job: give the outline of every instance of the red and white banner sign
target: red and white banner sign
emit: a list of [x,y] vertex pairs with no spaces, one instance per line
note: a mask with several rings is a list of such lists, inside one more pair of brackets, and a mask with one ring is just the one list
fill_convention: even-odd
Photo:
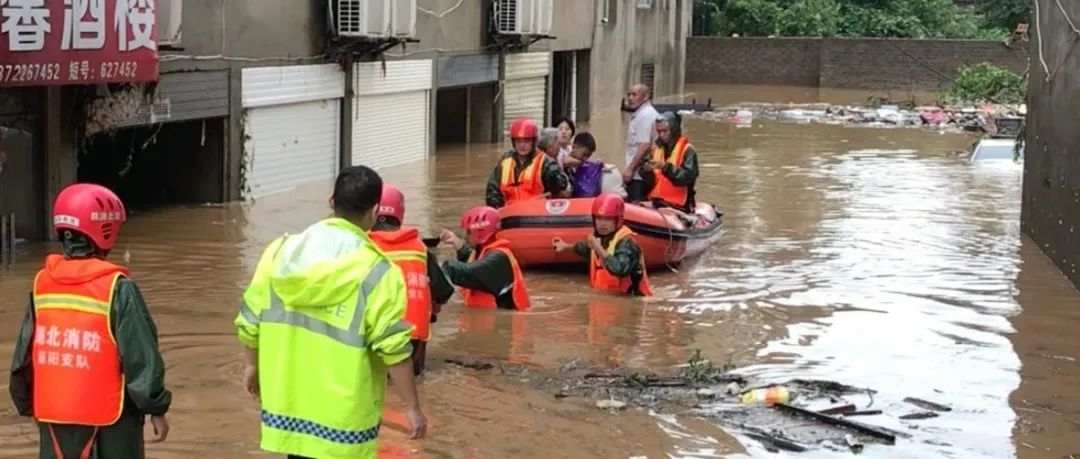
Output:
[[157,81],[159,72],[158,67],[156,0],[0,0],[0,86],[57,85]]

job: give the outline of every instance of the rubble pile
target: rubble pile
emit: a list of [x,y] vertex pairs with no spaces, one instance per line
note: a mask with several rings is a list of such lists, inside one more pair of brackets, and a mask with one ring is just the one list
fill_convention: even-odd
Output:
[[827,104],[780,104],[748,103],[734,106],[717,107],[711,111],[697,112],[693,116],[707,120],[734,124],[738,127],[751,127],[754,120],[764,120],[799,123],[813,123],[873,127],[896,127],[923,128],[946,132],[978,132],[993,135],[998,134],[999,119],[1013,119],[1022,120],[1026,113],[1026,105],[992,105],[957,107],[947,106],[904,106],[893,104],[886,104],[878,106],[839,105]]

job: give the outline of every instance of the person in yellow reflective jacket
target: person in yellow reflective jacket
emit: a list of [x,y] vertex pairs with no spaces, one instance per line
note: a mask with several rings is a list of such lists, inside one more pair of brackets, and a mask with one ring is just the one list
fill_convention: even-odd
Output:
[[412,439],[424,437],[427,422],[418,402],[410,354],[412,326],[404,320],[407,292],[403,274],[366,234],[373,224],[382,189],[382,180],[370,167],[347,167],[338,175],[331,200],[334,217],[315,223],[297,235],[286,234],[272,242],[263,252],[235,320],[238,337],[246,350],[244,384],[261,402],[261,449],[295,458],[375,458],[388,372],[407,407]]

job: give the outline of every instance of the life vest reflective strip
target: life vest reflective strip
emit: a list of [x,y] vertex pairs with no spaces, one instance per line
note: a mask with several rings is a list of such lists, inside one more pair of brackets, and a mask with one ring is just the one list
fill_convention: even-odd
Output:
[[515,153],[502,160],[501,165],[500,190],[507,205],[517,201],[531,199],[544,196],[544,189],[541,174],[544,163],[547,159],[544,153],[537,151],[533,156],[531,163],[527,166],[515,177],[514,173],[516,166]]
[[[678,186],[673,183],[665,176],[661,170],[654,170],[655,184],[649,195],[649,199],[659,199],[671,205],[681,207],[686,206],[689,195],[689,187]],[[686,151],[689,144],[687,137],[681,136],[677,141],[670,157],[665,159],[664,148],[659,146],[653,148],[652,160],[669,163],[678,168],[683,166]]]
[[[626,294],[635,293],[630,291],[633,286],[631,276],[621,277],[614,276],[605,269],[603,261],[594,251],[590,256],[590,284],[595,289],[611,293]],[[634,234],[627,226],[622,226],[611,239],[605,249],[608,256],[614,255],[618,243],[625,238],[633,238]],[[643,296],[651,296],[653,292],[649,283],[643,254],[639,260],[642,276],[637,288]]]
[[430,325],[432,306],[430,286],[430,281],[427,276],[427,249],[417,235],[409,239],[404,233],[418,234],[415,229],[410,228],[393,231],[374,231],[368,234],[376,244],[392,262],[402,270],[407,289],[407,305],[404,319],[414,325],[413,338],[422,341],[427,341],[430,336]]
[[[520,310],[528,310],[531,305],[524,277],[515,256],[509,248],[509,242],[501,239],[488,244],[480,250],[478,255],[475,249],[469,259],[470,263],[483,258],[491,250],[498,250],[505,254],[510,261],[513,276],[512,293],[515,309]],[[461,288],[460,290],[466,306],[474,308],[487,309],[497,308],[496,296],[484,291]]]
[[117,283],[126,273],[125,269],[101,260],[91,259],[58,262],[103,265],[113,272],[82,284],[61,284],[54,281],[45,270],[39,271],[34,282],[35,332],[31,350],[33,375],[33,417],[40,422],[92,426],[106,426],[114,424],[123,412],[125,384],[117,342],[112,332],[110,319],[113,296]]

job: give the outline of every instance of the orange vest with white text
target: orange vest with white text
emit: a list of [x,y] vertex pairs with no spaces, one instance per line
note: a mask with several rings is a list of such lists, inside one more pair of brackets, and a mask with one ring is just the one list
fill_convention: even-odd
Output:
[[515,158],[516,153],[512,153],[501,161],[500,189],[506,205],[519,201],[542,197],[544,193],[544,186],[542,180],[543,163],[547,160],[544,153],[537,151],[533,156],[531,163],[515,176],[516,163]]
[[33,290],[35,332],[31,349],[33,380],[33,417],[40,422],[94,426],[106,426],[114,424],[122,414],[125,385],[118,346],[110,325],[113,295],[118,281],[129,274],[125,268],[97,259],[65,260],[61,255],[49,255],[45,267],[36,275]]
[[[509,247],[509,241],[499,239],[485,246],[480,250],[475,250],[469,259],[470,263],[484,257],[490,250],[499,250],[509,258],[513,275],[512,296],[516,310],[528,310],[531,305],[524,278],[517,261]],[[495,295],[484,291],[461,288],[461,292],[466,306],[474,308],[487,309],[497,308],[497,303]]]
[[427,276],[427,251],[416,228],[404,228],[394,231],[373,231],[368,234],[379,248],[402,270],[406,283],[408,300],[404,319],[414,325],[413,338],[423,341],[429,340],[432,304],[429,280]]
[[[593,251],[590,256],[590,283],[593,288],[605,292],[621,294],[631,294],[632,282],[631,276],[617,277],[609,273],[605,268],[602,259]],[[622,226],[612,238],[605,248],[608,256],[613,255],[619,242],[626,238],[633,238],[634,234],[628,227]],[[640,293],[645,296],[652,296],[652,291],[648,279],[643,255],[638,263],[640,263],[642,276],[638,286]]]
[[[683,207],[687,205],[689,194],[688,187],[678,186],[674,184],[665,176],[661,170],[655,170],[654,174],[655,178],[655,183],[649,195],[649,199],[658,199],[674,206]],[[659,146],[654,147],[652,158],[653,161],[659,161],[672,164],[675,168],[682,167],[689,142],[685,136],[681,136],[676,143],[670,157],[665,159],[664,148]]]

